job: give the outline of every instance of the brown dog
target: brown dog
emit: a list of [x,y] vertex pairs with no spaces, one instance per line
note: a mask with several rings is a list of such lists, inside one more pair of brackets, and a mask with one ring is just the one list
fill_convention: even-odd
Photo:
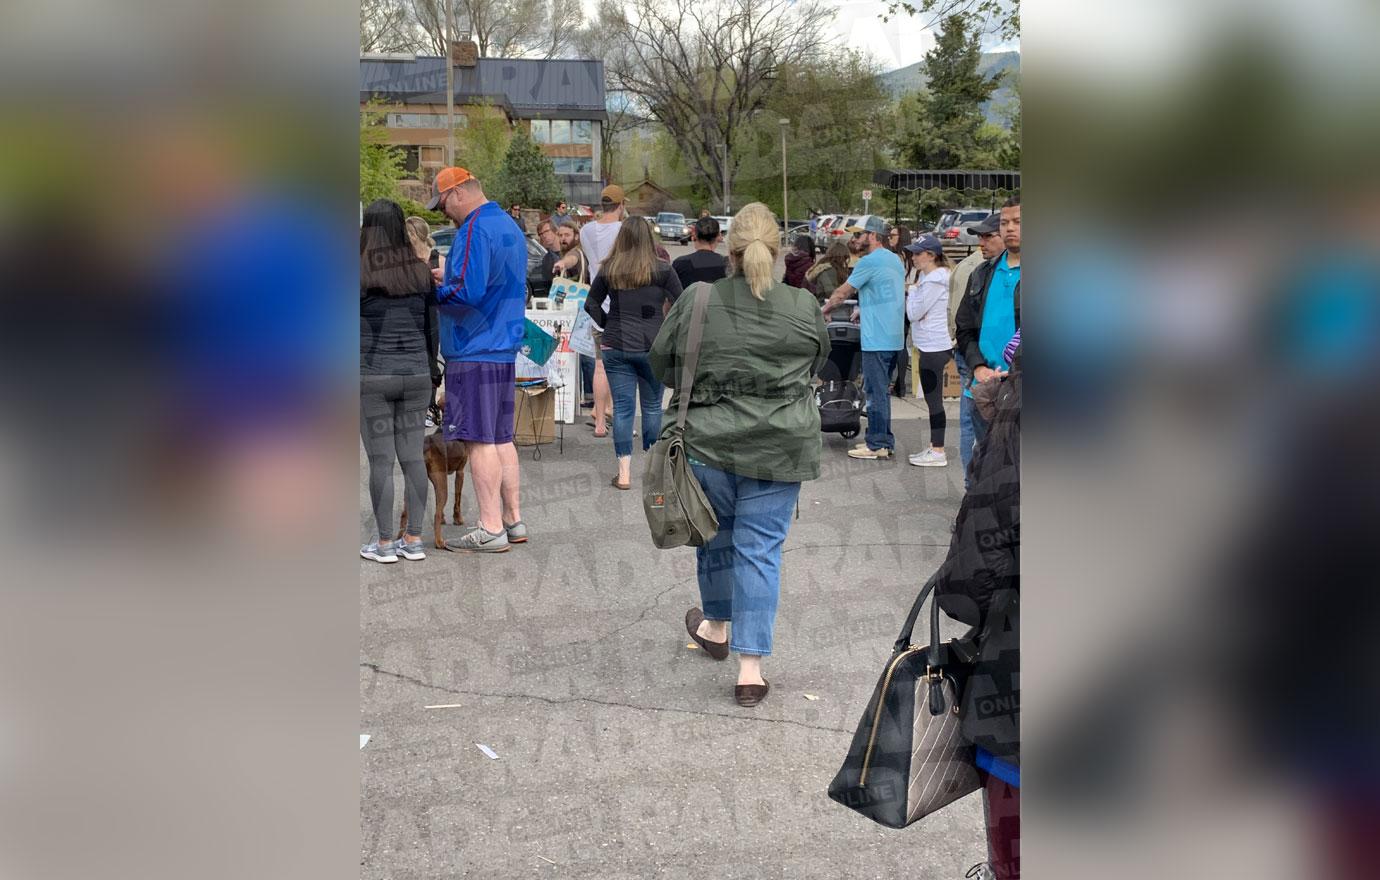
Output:
[[[461,495],[464,483],[464,470],[468,457],[467,445],[462,441],[444,441],[442,428],[426,436],[424,442],[424,460],[428,476],[435,492],[434,542],[437,549],[448,549],[443,534],[444,512],[447,502],[448,474],[455,473],[453,522],[458,525],[464,525],[461,509]],[[398,538],[402,538],[408,521],[408,509],[404,501]],[[439,424],[443,421],[439,417],[433,419]]]

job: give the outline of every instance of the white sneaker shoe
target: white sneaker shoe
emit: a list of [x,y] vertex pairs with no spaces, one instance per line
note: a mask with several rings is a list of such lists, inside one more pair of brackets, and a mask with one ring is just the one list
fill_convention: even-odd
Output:
[[944,467],[948,464],[946,454],[931,447],[919,453],[910,455],[907,459],[911,465],[922,467]]
[[394,543],[376,541],[368,545],[363,546],[360,551],[361,557],[381,563],[396,563],[398,559]]

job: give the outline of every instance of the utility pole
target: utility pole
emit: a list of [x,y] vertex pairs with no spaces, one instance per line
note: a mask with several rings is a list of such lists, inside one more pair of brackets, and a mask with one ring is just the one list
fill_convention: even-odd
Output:
[[790,120],[786,118],[780,118],[779,123],[781,127],[782,145],[782,174],[783,196],[783,212],[782,221],[784,234],[789,232],[789,222],[787,176],[786,135]]
[[724,214],[729,216],[730,212],[729,183],[728,155],[728,145],[725,143],[721,145],[723,149],[723,163],[722,168],[723,180]]
[[453,0],[446,0],[446,49],[445,53],[447,96],[447,166],[455,166],[455,142],[454,127],[453,47],[452,36]]

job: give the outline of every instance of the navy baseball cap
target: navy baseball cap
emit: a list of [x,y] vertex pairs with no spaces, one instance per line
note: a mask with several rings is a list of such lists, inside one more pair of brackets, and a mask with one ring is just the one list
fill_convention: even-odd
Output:
[[979,237],[999,232],[1000,226],[1000,215],[996,213],[990,215],[980,223],[974,226],[967,227],[966,230],[969,234],[980,236]]
[[903,248],[908,252],[916,254],[928,251],[936,255],[943,255],[943,247],[940,241],[935,236],[926,234],[915,239]]

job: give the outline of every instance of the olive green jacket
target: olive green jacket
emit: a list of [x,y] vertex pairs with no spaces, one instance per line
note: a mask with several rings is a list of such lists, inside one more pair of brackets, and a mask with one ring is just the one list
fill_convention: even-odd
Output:
[[[685,444],[692,458],[718,470],[758,479],[793,482],[818,479],[821,442],[819,419],[812,380],[827,361],[830,343],[818,301],[807,291],[778,282],[758,301],[740,275],[715,282],[706,308],[704,332],[686,420]],[[679,385],[696,285],[692,285],[675,301],[648,355],[653,374],[671,389]],[[674,427],[680,398],[678,389],[663,415],[663,438]]]

